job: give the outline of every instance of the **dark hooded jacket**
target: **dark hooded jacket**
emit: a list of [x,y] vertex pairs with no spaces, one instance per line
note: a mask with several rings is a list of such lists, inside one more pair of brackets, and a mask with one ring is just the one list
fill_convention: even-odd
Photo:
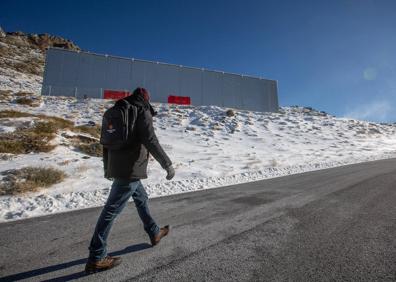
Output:
[[132,132],[130,144],[127,148],[119,150],[109,150],[104,148],[103,153],[104,171],[105,169],[105,177],[110,178],[118,178],[131,180],[147,178],[147,167],[150,153],[159,163],[165,169],[172,165],[171,161],[159,143],[154,130],[152,117],[156,114],[150,104],[141,95],[133,95],[125,98],[128,102],[137,107],[137,116],[134,128]]

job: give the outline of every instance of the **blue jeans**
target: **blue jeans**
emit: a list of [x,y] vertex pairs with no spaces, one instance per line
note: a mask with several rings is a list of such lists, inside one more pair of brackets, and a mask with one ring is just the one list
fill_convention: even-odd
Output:
[[107,254],[107,250],[106,248],[108,235],[115,219],[121,212],[130,198],[131,196],[133,199],[139,215],[144,225],[144,229],[151,238],[159,233],[159,228],[151,216],[147,205],[148,197],[146,192],[140,180],[131,182],[133,181],[119,179],[115,179],[112,186],[108,199],[100,215],[89,247],[90,252],[89,259],[97,261],[103,259]]

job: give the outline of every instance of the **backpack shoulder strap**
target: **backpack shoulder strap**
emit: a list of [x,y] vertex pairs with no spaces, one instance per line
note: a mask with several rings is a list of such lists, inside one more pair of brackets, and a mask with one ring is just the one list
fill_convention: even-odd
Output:
[[132,133],[132,129],[133,130],[136,120],[137,120],[138,110],[137,106],[130,104],[129,111],[129,128]]
[[125,99],[121,99],[117,101],[114,106],[125,108],[128,108],[132,105]]

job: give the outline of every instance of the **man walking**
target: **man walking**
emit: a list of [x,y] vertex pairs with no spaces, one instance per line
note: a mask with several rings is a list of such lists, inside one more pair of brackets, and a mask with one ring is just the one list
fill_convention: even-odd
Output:
[[147,90],[143,88],[136,88],[132,95],[124,99],[130,104],[135,106],[137,110],[137,115],[131,136],[131,141],[126,148],[118,150],[113,150],[103,149],[103,157],[105,177],[114,179],[111,189],[110,194],[98,220],[89,248],[89,258],[85,268],[86,273],[92,273],[112,268],[121,262],[121,258],[108,256],[106,246],[108,237],[113,221],[122,210],[128,201],[132,196],[139,215],[143,223],[144,228],[150,239],[152,246],[157,245],[163,237],[167,235],[169,231],[169,225],[159,229],[159,227],[151,216],[148,207],[148,196],[140,180],[141,179],[147,178],[147,169],[149,153],[156,159],[167,173],[166,179],[171,180],[174,176],[175,172],[169,158],[160,145],[154,131],[152,117],[156,114],[149,102],[149,94]]

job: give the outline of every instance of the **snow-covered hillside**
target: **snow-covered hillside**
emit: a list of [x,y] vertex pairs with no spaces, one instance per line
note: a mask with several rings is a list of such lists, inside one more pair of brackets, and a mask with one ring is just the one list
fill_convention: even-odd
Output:
[[[396,157],[396,126],[392,124],[377,124],[349,119],[337,118],[309,108],[293,107],[280,109],[279,113],[265,113],[234,110],[227,113],[227,109],[214,106],[198,107],[155,104],[159,114],[154,121],[157,134],[162,145],[173,161],[177,176],[171,181],[165,181],[165,173],[152,158],[149,167],[149,179],[144,181],[150,196],[154,197],[222,186],[365,161]],[[102,114],[113,102],[95,99],[77,100],[73,98],[40,97],[45,48],[53,46],[76,50],[80,49],[70,41],[46,34],[5,33],[0,29],[0,150],[0,190],[0,222],[102,205],[107,196],[111,182],[104,178],[101,157],[93,157],[100,152],[95,133],[100,125]],[[27,178],[18,179],[23,167],[59,169],[63,182],[36,191],[9,195],[11,183],[23,183],[19,187],[26,188]],[[57,120],[42,115],[60,117],[66,120]],[[15,154],[6,154],[8,149]],[[7,112],[12,110],[24,113]]]
[[[27,47],[20,47],[0,40],[0,90],[23,91],[38,93],[41,91],[42,76],[44,61],[44,56],[39,49],[35,49]],[[30,67],[37,62],[37,68],[33,73],[26,71],[26,66]]]
[[[214,106],[197,107],[154,104],[160,114],[155,119],[155,128],[160,141],[173,161],[177,173],[173,181],[165,181],[165,173],[153,159],[150,163],[149,179],[144,181],[151,197],[161,196],[269,178],[284,175],[383,158],[396,157],[396,125],[377,124],[348,119],[336,118],[325,113],[308,108],[292,107],[281,108],[279,113],[265,113],[234,110],[234,115],[227,116],[226,109]],[[102,161],[100,157],[88,157],[66,142],[65,135],[74,133],[66,131],[59,131],[53,143],[57,145],[53,151],[46,153],[35,153],[16,155],[0,160],[1,171],[29,166],[55,167],[68,174],[64,181],[42,191],[21,195],[0,197],[0,221],[12,220],[51,213],[102,205],[106,198],[111,182],[103,177]],[[45,97],[40,107],[30,107],[16,104],[12,101],[0,103],[0,110],[11,110],[62,117],[74,121],[76,125],[99,124],[104,110],[112,104],[103,100],[76,100],[72,98]],[[12,132],[28,118],[2,118],[0,122],[0,132]],[[36,119],[28,119],[30,123],[34,123]]]
[[29,34],[21,32],[5,32],[0,28],[0,90],[24,91],[38,93],[41,91],[41,85],[44,68],[45,56],[45,50],[49,47],[59,47],[71,50],[80,50],[79,47],[69,40],[56,36],[52,36],[48,34]]

